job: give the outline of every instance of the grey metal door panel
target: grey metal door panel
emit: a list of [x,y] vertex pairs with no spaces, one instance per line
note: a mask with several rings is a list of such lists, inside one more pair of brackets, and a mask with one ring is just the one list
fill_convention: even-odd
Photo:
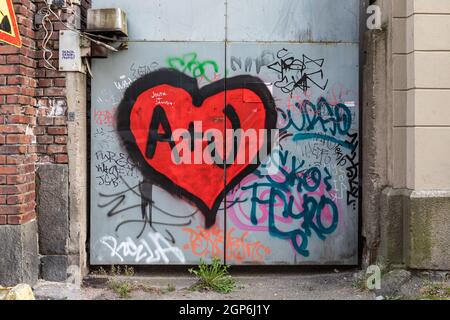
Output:
[[92,8],[110,8],[117,7],[122,9],[127,13],[128,21],[129,36],[131,41],[223,41],[225,38],[225,0],[192,0],[188,1],[170,0],[147,0],[143,1],[129,0],[92,0]]
[[[304,265],[355,265],[358,259],[359,135],[358,57],[359,53],[359,1],[306,0],[286,1],[250,0],[246,1],[224,0],[160,1],[94,0],[93,7],[120,7],[127,12],[131,43],[128,50],[111,54],[108,59],[93,61],[91,148],[91,232],[90,251],[92,264],[195,264],[216,255],[229,264],[244,265],[266,264],[271,265],[299,264]],[[226,195],[226,202],[220,205],[215,223],[208,229],[198,206],[168,188],[153,185],[148,174],[142,174],[131,159],[129,151],[122,145],[116,122],[116,110],[126,89],[142,77],[161,68],[172,68],[196,79],[200,87],[239,75],[253,75],[263,81],[272,93],[277,109],[277,127],[280,131],[279,143],[258,170],[246,176]],[[209,183],[194,181],[198,188],[213,189],[218,187]],[[256,118],[248,113],[241,123],[250,122]]]
[[[139,78],[146,74],[163,67],[178,67],[186,72],[190,72],[179,64],[181,59],[211,60],[217,62],[217,70],[209,64],[204,69],[204,75],[197,78],[202,86],[210,82],[208,79],[222,78],[225,71],[224,64],[224,44],[220,42],[214,43],[143,43],[130,43],[129,50],[118,53],[107,59],[95,61],[92,70],[95,77],[92,86],[91,167],[91,264],[183,264],[198,263],[201,257],[207,261],[212,254],[224,253],[223,236],[219,234],[209,242],[201,242],[201,233],[205,226],[204,218],[198,211],[196,207],[156,186],[150,186],[136,167],[121,143],[116,128],[116,109],[126,88]],[[220,230],[224,229],[224,211],[219,211],[216,221],[216,227]]]
[[303,42],[359,42],[358,28],[359,24],[359,0],[279,0],[275,1],[267,0],[248,0],[244,2],[237,0],[227,0],[227,41],[246,41]]
[[[234,255],[226,262],[234,264],[254,264],[261,260],[265,264],[357,264],[358,192],[358,134],[359,130],[358,109],[358,58],[359,50],[357,44],[283,44],[233,43],[227,45],[227,62],[230,77],[241,74],[254,74],[271,86],[278,110],[278,128],[287,130],[281,134],[280,148],[272,153],[273,164],[280,169],[269,174],[264,168],[244,179],[238,188],[228,194],[227,201],[233,205],[228,207],[226,214],[227,230],[237,236],[244,234],[248,248],[255,248],[255,255]],[[273,193],[274,201],[270,200]]]

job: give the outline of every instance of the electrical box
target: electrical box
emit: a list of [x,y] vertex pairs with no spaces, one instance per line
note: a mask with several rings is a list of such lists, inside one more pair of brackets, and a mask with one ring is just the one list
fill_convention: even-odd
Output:
[[82,63],[81,58],[81,41],[80,36],[77,32],[68,30],[61,30],[59,34],[59,71],[70,72],[84,72]]
[[91,33],[97,33],[102,34],[113,35],[121,37],[128,37],[127,20],[126,13],[122,9],[118,8],[105,8],[103,9],[89,9],[87,15],[87,31]]

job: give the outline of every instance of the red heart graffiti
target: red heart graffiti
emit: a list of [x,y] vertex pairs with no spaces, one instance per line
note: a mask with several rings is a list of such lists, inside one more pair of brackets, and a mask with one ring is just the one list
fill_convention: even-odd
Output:
[[[219,130],[226,138],[225,129],[242,129],[244,133],[251,128],[259,133],[261,129],[274,129],[276,122],[275,104],[269,91],[263,82],[257,78],[249,76],[240,76],[216,82],[199,89],[196,80],[172,69],[162,69],[147,75],[133,83],[127,90],[118,110],[118,127],[119,133],[128,151],[138,164],[146,178],[173,194],[186,198],[194,203],[204,215],[206,227],[214,225],[217,211],[227,191],[233,188],[246,176],[257,168],[259,163],[251,164],[249,160],[256,157],[259,150],[267,141],[258,138],[258,148],[251,148],[246,139],[238,142],[236,156],[244,152],[247,160],[243,165],[232,159],[225,168],[219,164],[194,163],[193,153],[191,164],[178,164],[173,161],[174,148],[178,148],[173,139],[172,135],[177,129],[192,130],[194,123],[201,124],[202,132],[196,132],[199,136],[195,146],[203,151],[208,145],[208,141],[202,141],[202,134],[210,129]],[[223,150],[215,150],[222,159],[228,159],[231,142],[229,138],[225,143],[227,148]]]

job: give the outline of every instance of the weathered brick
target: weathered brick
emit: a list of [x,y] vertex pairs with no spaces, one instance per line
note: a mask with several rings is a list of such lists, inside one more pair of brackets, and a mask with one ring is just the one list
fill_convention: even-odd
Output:
[[7,204],[10,205],[16,205],[24,203],[25,194],[21,194],[19,195],[15,195],[7,196]]
[[40,136],[37,136],[37,143],[40,144],[52,144],[54,141],[54,136],[44,135]]
[[8,155],[6,159],[7,164],[11,165],[17,165],[22,164],[27,161],[27,156],[25,155]]
[[54,142],[57,144],[67,144],[67,136],[54,136]]
[[47,129],[47,133],[51,135],[66,135],[67,133],[67,128],[65,127],[50,127]]
[[8,144],[27,144],[31,143],[31,136],[23,135],[24,134],[19,135],[15,134],[9,134],[11,135],[7,135],[6,142]]
[[0,185],[0,194],[7,195],[17,194],[22,192],[26,190],[26,186],[24,185]]
[[54,125],[57,126],[63,126],[67,124],[67,120],[66,117],[55,117],[54,120]]
[[36,215],[34,211],[30,211],[30,212],[20,215],[11,215],[7,216],[7,223],[11,225],[16,225],[23,224],[36,218]]
[[47,149],[47,153],[49,154],[66,153],[67,151],[67,147],[64,145],[49,145]]
[[41,135],[45,134],[46,129],[44,128],[46,127],[35,127],[34,130],[33,129],[35,135]]
[[6,155],[19,154],[23,154],[27,153],[27,146],[23,145],[0,145],[0,154]]
[[53,80],[51,79],[41,78],[38,83],[40,87],[52,87],[53,85]]
[[33,123],[33,119],[31,117],[20,115],[11,115],[7,117],[7,123],[12,124],[29,124]]
[[17,65],[0,65],[0,74],[6,75],[11,74],[19,74],[20,72],[20,67]]
[[0,167],[0,174],[4,175],[15,174],[19,173],[19,168],[18,166],[14,166],[2,165]]
[[0,133],[7,134],[7,133],[10,134],[25,133],[26,131],[27,126],[26,125],[22,125],[12,124],[10,125],[0,125]]
[[10,185],[23,184],[27,182],[27,177],[24,175],[9,175],[11,176],[7,176],[7,184]]
[[55,162],[57,163],[64,164],[69,162],[69,160],[68,155],[64,154],[58,154],[56,155],[55,156]]
[[22,214],[26,212],[26,205],[20,204],[16,204],[12,205],[1,205],[0,208],[0,214],[5,215],[18,215]]
[[42,126],[46,126],[53,125],[54,119],[51,117],[38,117],[37,120],[37,124]]

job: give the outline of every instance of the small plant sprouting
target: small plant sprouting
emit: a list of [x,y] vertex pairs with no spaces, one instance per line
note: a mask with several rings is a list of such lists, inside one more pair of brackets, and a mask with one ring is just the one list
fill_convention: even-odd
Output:
[[111,265],[110,270],[110,276],[116,277],[114,276],[120,275],[120,273],[118,273],[118,271],[115,265]]
[[222,264],[220,259],[216,258],[213,258],[212,263],[208,264],[203,261],[202,260],[200,264],[197,269],[190,268],[189,273],[193,274],[199,278],[199,282],[192,287],[193,290],[212,290],[221,293],[229,293],[236,287],[236,283],[229,273],[228,270],[229,267]]
[[422,297],[420,298],[423,300],[450,300],[450,287],[445,282],[439,283],[434,283],[430,282],[423,288],[421,290]]
[[106,276],[107,275],[107,271],[102,267],[101,266],[98,270],[98,274],[104,276]]
[[132,290],[132,286],[129,282],[125,281],[115,281],[113,280],[108,282],[108,287],[112,290],[117,294],[118,294],[120,298],[125,299],[126,299],[130,298],[130,294]]
[[352,287],[358,291],[363,292],[368,291],[367,284],[366,285],[367,280],[367,276],[365,275],[358,274],[354,279],[352,285]]
[[176,291],[176,286],[174,284],[170,283],[167,285],[167,287],[166,291],[168,292],[172,292]]
[[128,277],[133,277],[135,273],[134,268],[132,267],[130,267],[126,265],[124,268],[124,275]]
[[122,274],[128,277],[134,276],[134,267],[124,266],[124,267],[112,265],[110,271],[110,276],[113,278],[108,281],[108,287],[117,294],[118,294],[120,298],[125,299],[130,298],[130,294],[132,290],[135,290],[133,286],[130,282],[125,280],[122,281],[117,279],[118,276],[119,278]]
[[[135,272],[133,267],[126,265],[122,267],[123,266],[117,265],[119,266],[111,265],[109,275],[113,277],[115,277],[122,276],[122,275],[130,277],[134,276]],[[102,270],[106,275],[106,271],[102,268],[99,269]]]

